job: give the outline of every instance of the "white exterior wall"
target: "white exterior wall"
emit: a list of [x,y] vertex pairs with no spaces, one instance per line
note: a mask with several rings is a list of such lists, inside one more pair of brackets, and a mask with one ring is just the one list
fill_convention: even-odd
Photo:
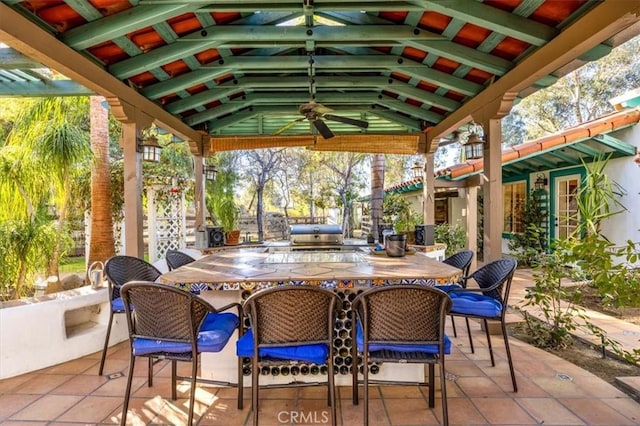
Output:
[[448,198],[449,218],[449,223],[452,225],[459,225],[466,230],[466,218],[467,210],[465,194],[463,190],[459,190],[459,197],[452,197]]
[[[628,210],[602,222],[602,233],[617,246],[625,245],[627,239],[640,244],[640,165],[634,162],[634,157],[624,157],[610,160],[605,171],[610,179],[618,183],[626,192],[619,200]],[[609,135],[640,148],[640,125],[636,125]]]

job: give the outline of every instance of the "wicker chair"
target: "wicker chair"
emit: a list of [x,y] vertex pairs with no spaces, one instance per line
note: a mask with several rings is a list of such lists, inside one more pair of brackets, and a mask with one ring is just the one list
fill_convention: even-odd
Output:
[[[451,342],[444,332],[445,319],[452,302],[446,293],[435,288],[410,285],[395,285],[370,289],[357,296],[353,301],[352,308],[357,316],[356,326],[352,330],[353,345],[352,350],[352,359],[357,360],[360,353],[362,357],[362,364],[364,403],[364,425],[368,425],[369,375],[368,362],[421,363],[428,365],[429,405],[432,409],[435,405],[435,364],[439,364],[439,369],[442,403],[442,424],[448,425],[448,417],[445,372],[445,354],[450,354]],[[353,404],[358,404],[358,371],[354,370],[352,377]]]
[[[161,275],[160,271],[152,265],[142,259],[130,256],[117,255],[110,258],[105,264],[105,274],[107,278],[110,304],[110,314],[99,370],[99,375],[102,375],[104,367],[114,315],[125,313],[125,307],[120,294],[121,287],[128,282],[133,280],[154,281]],[[149,370],[149,386],[152,386],[152,364],[150,359]]]
[[190,263],[195,261],[195,259],[189,255],[181,251],[177,250],[168,250],[166,254],[166,260],[169,270],[173,270],[179,267]]
[[336,425],[336,406],[333,367],[333,332],[338,296],[332,291],[317,287],[303,286],[281,286],[260,291],[249,297],[243,304],[244,313],[250,318],[251,329],[237,341],[237,356],[252,358],[252,392],[253,424],[257,426],[259,422],[259,379],[261,366],[286,363],[290,361],[320,364],[326,364],[328,368],[328,401],[331,408],[331,424]]
[[[474,254],[473,250],[462,250],[448,257],[442,261],[444,263],[462,270],[462,275],[459,279],[458,282],[453,284],[440,286],[436,286],[437,288],[447,292],[453,289],[460,288],[466,288],[467,281]],[[457,332],[454,317],[451,316],[452,327],[454,336],[457,337]],[[470,332],[470,328],[468,319],[465,319],[467,327],[467,331]]]
[[[192,425],[199,356],[200,352],[218,352],[224,349],[234,332],[240,325],[242,314],[240,303],[233,303],[217,309],[198,296],[180,289],[157,283],[141,281],[131,281],[120,288],[126,312],[131,348],[130,361],[121,424],[125,425],[126,421],[136,357],[144,357],[171,360],[172,399],[177,400],[177,361],[192,362],[190,380],[191,389],[187,424]],[[242,387],[238,386],[238,406],[241,407],[242,395]],[[242,378],[241,365],[238,362],[238,378]],[[212,383],[230,386],[237,386],[227,383],[206,381]],[[238,314],[224,311],[237,307]]]
[[[496,366],[493,353],[488,324],[488,320],[500,321],[514,392],[517,392],[517,384],[508,339],[505,320],[508,299],[512,280],[517,264],[516,260],[511,258],[504,258],[489,263],[475,271],[469,278],[477,282],[478,288],[466,288],[454,289],[448,292],[452,300],[452,306],[450,314],[454,316],[464,317],[467,322],[470,317],[482,320],[485,328],[492,366]],[[475,353],[471,334],[468,328],[468,333],[471,352]]]

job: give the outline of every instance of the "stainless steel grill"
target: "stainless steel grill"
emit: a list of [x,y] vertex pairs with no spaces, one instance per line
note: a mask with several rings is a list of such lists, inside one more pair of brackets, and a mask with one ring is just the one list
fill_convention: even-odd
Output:
[[290,225],[290,240],[292,245],[342,245],[343,241],[342,228],[338,225],[317,224],[315,225]]

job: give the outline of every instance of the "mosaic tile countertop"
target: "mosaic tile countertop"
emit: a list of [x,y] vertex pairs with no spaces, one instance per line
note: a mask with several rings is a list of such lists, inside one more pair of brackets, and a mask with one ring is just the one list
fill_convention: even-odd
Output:
[[320,286],[328,288],[347,288],[397,284],[417,284],[430,286],[455,281],[461,273],[459,269],[449,266],[419,253],[402,257],[389,257],[384,253],[373,253],[368,246],[350,251],[274,251],[267,248],[243,248],[212,253],[194,262],[164,274],[159,278],[160,282],[194,291],[209,290],[251,290],[287,284]]

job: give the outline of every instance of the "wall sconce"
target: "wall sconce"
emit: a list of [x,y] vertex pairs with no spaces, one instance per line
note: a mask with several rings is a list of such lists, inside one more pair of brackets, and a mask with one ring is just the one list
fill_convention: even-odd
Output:
[[548,179],[542,174],[538,174],[535,182],[534,183],[534,189],[537,190],[544,190],[548,183]]
[[205,178],[205,180],[210,181],[215,181],[217,177],[217,170],[215,166],[211,165],[204,165],[203,168],[203,174]]
[[152,135],[147,137],[143,140],[141,145],[142,155],[142,160],[144,161],[157,163],[160,162],[161,147],[158,142],[158,139]]
[[483,138],[484,134],[482,126],[474,122],[469,125],[469,130],[466,138],[462,137],[461,138],[460,142],[463,146],[465,157],[467,160],[483,158],[483,154],[485,142]]
[[412,177],[414,179],[418,179],[423,177],[423,170],[424,166],[418,162],[414,162],[413,166],[411,167]]

